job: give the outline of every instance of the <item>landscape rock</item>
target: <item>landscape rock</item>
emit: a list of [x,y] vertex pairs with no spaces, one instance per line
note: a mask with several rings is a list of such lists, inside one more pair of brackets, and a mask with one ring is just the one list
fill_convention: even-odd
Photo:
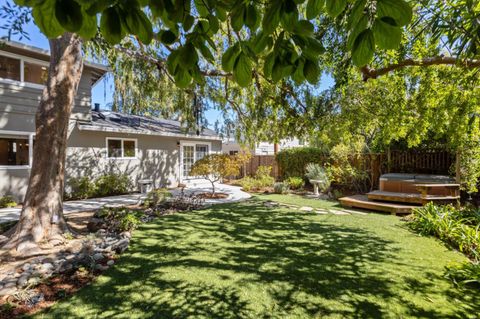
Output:
[[91,232],[96,232],[105,227],[105,224],[103,219],[93,217],[93,218],[90,219],[87,225],[87,229]]
[[302,211],[307,211],[307,212],[315,210],[311,207],[307,206],[302,206],[304,207],[300,207],[299,210]]
[[91,257],[96,261],[103,259],[104,259],[104,255],[101,253],[96,253]]
[[115,261],[113,260],[108,260],[107,263],[108,266],[110,266],[114,265]]
[[0,289],[0,296],[4,296],[13,294],[14,292],[15,294],[16,288],[17,287],[13,286],[11,287],[4,287]]
[[29,276],[25,276],[25,275],[19,278],[17,282],[17,286],[22,287],[26,286],[29,278]]

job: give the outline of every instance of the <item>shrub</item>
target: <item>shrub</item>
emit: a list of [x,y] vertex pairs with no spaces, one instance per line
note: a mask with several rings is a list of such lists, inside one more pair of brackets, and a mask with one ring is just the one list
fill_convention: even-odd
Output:
[[131,182],[127,174],[120,174],[110,173],[112,174],[107,174],[100,177],[96,179],[95,184],[97,189],[96,196],[108,196],[124,194],[128,192],[131,186]]
[[238,179],[238,183],[242,188],[243,190],[248,192],[252,190],[256,187],[256,181],[254,178],[247,176],[243,178],[239,180]]
[[292,177],[294,176],[287,178],[284,182],[289,185],[290,189],[294,189],[295,190],[303,188],[305,183],[302,177]]
[[6,208],[13,207],[17,206],[17,203],[15,201],[12,196],[6,196],[8,195],[0,197],[0,208]]
[[141,217],[144,212],[131,210],[124,207],[104,207],[95,213],[95,217],[104,219],[110,231],[120,232],[134,230],[141,222]]
[[272,167],[270,166],[259,166],[256,172],[255,177],[251,177],[247,176],[239,180],[238,179],[238,184],[242,187],[244,191],[257,191],[269,187],[273,186],[275,180],[270,174]]
[[97,193],[97,188],[94,182],[90,178],[85,176],[86,177],[73,178],[69,179],[68,183],[70,187],[70,192],[67,197],[71,199],[84,199],[94,197]]
[[276,182],[278,183],[274,183],[274,192],[277,194],[287,194],[289,191],[289,185],[286,183],[280,182]]
[[316,163],[321,165],[325,164],[328,158],[327,154],[322,150],[318,148],[312,147],[304,147],[300,148],[294,148],[281,150],[276,156],[276,160],[278,164],[279,168],[283,175],[283,177],[300,176],[305,176],[305,168],[308,163]]
[[257,168],[257,170],[255,175],[256,185],[255,183],[256,188],[261,188],[270,187],[274,184],[275,180],[270,174],[272,170],[272,166],[266,166],[262,165]]
[[312,182],[314,179],[321,192],[325,192],[329,189],[330,185],[330,180],[324,168],[317,164],[312,163],[308,163],[306,167],[306,172],[305,176]]
[[[330,182],[342,185],[357,192],[363,192],[368,190],[370,186],[370,176],[367,171],[354,167],[351,162],[357,151],[351,147],[344,144],[338,144],[331,149],[329,162],[326,166],[327,172],[330,178]],[[362,157],[357,157],[356,160],[359,161],[366,160]]]
[[125,231],[130,231],[136,229],[141,222],[140,215],[142,215],[137,212],[133,211],[130,211],[120,217],[118,228],[118,230],[122,232]]
[[437,237],[456,248],[475,261],[480,261],[480,224],[473,225],[469,224],[471,219],[463,217],[464,210],[459,210],[450,205],[441,206],[437,206],[432,203],[429,203],[423,207],[413,210],[413,218],[408,224],[412,229],[426,235],[432,235]]
[[155,189],[149,192],[144,202],[144,205],[148,207],[157,207],[165,203],[168,199],[172,197],[172,194],[165,188],[158,188],[160,189]]
[[470,285],[474,284],[480,287],[480,263],[470,262],[465,262],[465,263],[448,266],[447,267],[446,277],[451,280],[458,285]]

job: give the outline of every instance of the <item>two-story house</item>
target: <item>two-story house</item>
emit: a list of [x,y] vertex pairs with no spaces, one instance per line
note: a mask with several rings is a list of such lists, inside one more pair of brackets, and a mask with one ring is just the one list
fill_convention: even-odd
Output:
[[[140,179],[151,179],[154,187],[173,186],[190,179],[188,173],[194,162],[210,152],[221,152],[221,140],[212,130],[203,129],[199,135],[187,130],[180,122],[118,113],[101,111],[98,107],[92,110],[91,90],[108,71],[107,67],[91,62],[85,62],[82,76],[75,101],[69,127],[66,166],[66,186],[71,177],[89,176],[94,179],[104,173],[110,172],[127,173],[134,184]],[[26,191],[32,161],[33,147],[35,140],[35,115],[47,77],[49,56],[48,51],[15,42],[3,42],[0,46],[0,195],[12,195],[21,201]]]

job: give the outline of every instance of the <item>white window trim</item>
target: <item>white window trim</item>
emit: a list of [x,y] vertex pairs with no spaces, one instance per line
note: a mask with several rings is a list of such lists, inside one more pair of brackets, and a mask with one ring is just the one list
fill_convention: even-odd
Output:
[[[133,138],[129,138],[111,137],[107,137],[106,140],[106,158],[110,160],[128,160],[137,159],[138,157],[138,140]],[[108,154],[108,141],[111,140],[120,140],[121,142],[121,157],[109,157]],[[135,144],[135,155],[132,157],[125,157],[124,154],[124,141],[133,141]]]
[[33,142],[35,134],[36,133],[30,132],[22,131],[0,130],[0,137],[12,135],[10,136],[24,136],[28,138],[29,144],[29,164],[27,165],[0,165],[0,170],[14,170],[31,169],[33,161]]
[[179,175],[181,180],[187,180],[198,179],[198,177],[192,176],[184,176],[183,173],[183,146],[194,146],[194,163],[197,161],[196,156],[196,145],[207,145],[208,147],[208,151],[207,155],[213,154],[212,149],[212,143],[208,141],[197,141],[185,140],[181,140],[180,143],[180,156]]
[[44,89],[45,85],[29,82],[24,81],[24,62],[32,63],[44,66],[49,67],[49,63],[45,61],[27,57],[12,53],[3,51],[0,51],[0,56],[2,56],[15,59],[20,60],[20,81],[0,77],[0,83],[11,84],[20,85],[18,86],[40,89]]

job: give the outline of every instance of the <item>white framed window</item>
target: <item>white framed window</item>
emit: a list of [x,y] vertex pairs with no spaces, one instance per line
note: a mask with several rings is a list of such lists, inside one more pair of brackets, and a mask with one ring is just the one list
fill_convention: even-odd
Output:
[[106,154],[108,159],[133,159],[137,158],[137,139],[121,138],[112,138],[108,137],[106,140]]
[[15,83],[26,84],[31,87],[38,88],[43,88],[47,80],[48,74],[48,62],[26,57],[8,52],[0,51],[0,81],[6,83]]
[[33,153],[34,133],[30,132],[4,131],[0,130],[0,169],[27,169],[31,168],[33,157]]
[[189,176],[190,171],[194,163],[202,158],[207,155],[211,153],[211,142],[181,141],[180,144],[180,173],[183,179],[190,178],[197,178],[194,176]]

